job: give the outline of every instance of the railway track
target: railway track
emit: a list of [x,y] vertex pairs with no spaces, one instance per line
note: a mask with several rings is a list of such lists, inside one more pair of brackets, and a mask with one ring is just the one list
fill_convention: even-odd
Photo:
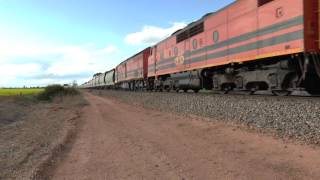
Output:
[[282,97],[298,97],[302,98],[303,97],[308,98],[312,98],[317,97],[315,98],[320,98],[320,94],[316,94],[312,95],[310,94],[305,95],[301,94],[283,95],[276,95],[271,92],[265,91],[258,91],[253,93],[253,94],[249,92],[235,92],[233,91],[226,93],[214,91],[209,91],[203,90],[205,91],[200,91],[200,93],[208,93],[224,95],[237,95],[254,96],[265,96]]
[[177,94],[178,93],[197,94],[201,95],[202,94],[210,94],[226,96],[230,95],[235,96],[249,96],[247,97],[254,96],[259,96],[284,98],[308,98],[306,99],[315,98],[319,98],[320,100],[320,94],[312,94],[314,95],[309,94],[305,95],[301,94],[285,95],[276,95],[271,92],[267,91],[257,91],[253,93],[249,92],[243,92],[231,91],[227,93],[221,91],[207,90],[201,90],[197,92],[196,92],[192,90],[185,91],[181,90],[177,91],[173,90],[167,91],[159,91],[151,90],[153,91],[142,90],[143,91],[139,90],[130,92],[149,92],[168,93],[173,93]]

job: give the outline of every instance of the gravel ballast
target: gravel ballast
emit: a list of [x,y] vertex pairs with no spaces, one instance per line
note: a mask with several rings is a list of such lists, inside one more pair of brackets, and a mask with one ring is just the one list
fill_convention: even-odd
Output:
[[197,94],[193,93],[136,92],[104,90],[102,91],[95,91],[95,94],[116,98],[124,102],[158,110],[165,112],[175,112],[186,115],[191,114],[210,118],[217,120],[234,123],[239,123],[265,131],[275,131],[277,135],[299,139],[314,144],[320,144],[320,98],[284,97],[262,96],[228,95],[221,95],[206,93]]

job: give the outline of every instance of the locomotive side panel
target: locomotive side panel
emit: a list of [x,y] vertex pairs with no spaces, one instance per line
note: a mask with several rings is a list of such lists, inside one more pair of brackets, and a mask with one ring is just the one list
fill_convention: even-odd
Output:
[[174,68],[175,68],[174,59],[174,49],[176,42],[175,44],[175,40],[173,37],[169,37],[171,38],[165,40],[157,45],[157,49],[155,57],[156,61],[155,66],[156,64],[156,74],[157,76],[169,73],[172,73]]
[[295,53],[304,51],[303,28],[303,11],[302,0],[293,0],[290,2],[290,6],[288,6],[288,2],[285,0],[276,0],[263,5],[258,8],[258,21],[259,25],[258,38],[258,48],[259,54],[258,58],[270,57]]
[[240,16],[244,16],[243,15],[253,11],[256,10],[257,4],[257,0],[239,0],[234,3],[228,6],[225,10],[229,11],[228,12],[228,19],[231,20],[236,19]]
[[[232,62],[241,62],[255,60],[261,58],[294,53],[303,51],[303,37],[301,37],[303,31],[302,20],[302,0],[296,0],[292,2],[292,6],[286,6],[287,2],[284,0],[279,0],[271,1],[258,8],[258,0],[242,0],[234,3],[221,11],[206,18],[204,23],[205,29],[205,35],[201,34],[183,41],[175,45],[173,41],[176,38],[170,38],[166,40],[167,44],[165,54],[170,56],[159,60],[159,65],[157,62],[158,75],[206,67],[211,67],[219,65],[228,64]],[[200,47],[192,48],[196,45],[203,44],[204,48]]]
[[[234,7],[229,9],[228,14],[228,41],[229,43],[227,55],[229,56],[229,61],[225,61],[225,63],[233,62],[248,59],[255,59],[258,53],[257,46],[257,34],[250,34],[250,38],[241,38],[248,34],[257,31],[257,24],[258,24],[256,7],[254,9],[254,3],[248,6],[251,8],[247,8],[247,12],[242,14],[238,16],[234,16],[232,15],[234,11]],[[248,5],[245,3],[237,3],[242,5],[241,6],[242,8],[243,4]],[[241,39],[238,42],[237,39]],[[246,2],[248,1],[243,1]]]
[[188,67],[187,66],[184,61],[184,56],[183,58],[185,51],[185,46],[188,42],[188,40],[186,40],[175,44],[172,49],[173,58],[174,58],[172,62],[172,67],[173,67],[172,71],[174,72],[184,70]]
[[207,51],[203,49],[206,47],[206,33],[204,32],[197,35],[196,35],[185,41],[184,42],[186,46],[186,47],[184,50],[184,52],[185,56],[183,62],[179,62],[176,64],[183,64],[185,65],[184,68],[189,70],[190,69],[195,69],[203,67],[207,65]]
[[[221,11],[217,14],[215,14],[205,20],[205,26],[206,40],[207,46],[206,53],[209,54],[219,54],[219,52],[223,52],[227,50],[229,46],[228,39],[229,38],[228,31],[227,21],[228,15],[227,11],[223,10],[225,11]],[[229,58],[227,54],[226,53],[224,57],[220,57],[216,56],[212,58],[211,59],[212,55],[207,58],[207,65],[205,66],[215,66],[227,63],[229,62]],[[197,51],[194,52],[195,55]]]
[[[244,0],[242,1],[238,1],[204,19],[204,32],[197,35],[185,41],[190,41],[191,51],[185,53],[185,62],[190,66],[185,66],[185,70],[200,69],[198,68],[210,67],[227,64],[235,59],[248,58],[248,56],[253,58],[257,56],[257,49],[253,48],[249,50],[245,50],[241,45],[251,42],[247,41],[241,39],[240,35],[254,31],[257,29],[257,17],[256,10],[257,0]],[[254,44],[256,41],[256,35],[250,39]],[[195,48],[194,44],[198,44],[201,46]],[[239,46],[239,49],[234,47]],[[195,37],[196,41],[193,41]]]
[[[204,19],[203,25],[204,27],[204,31],[180,42],[176,43],[176,35],[166,40],[167,45],[165,54],[170,56],[163,59],[161,59],[156,68],[160,70],[156,75],[160,75],[207,67],[211,67],[219,65],[227,64],[232,61],[229,58],[229,44],[231,47],[251,42],[250,41],[242,42],[230,38],[235,38],[241,34],[256,31],[257,27],[257,16],[256,12],[257,4],[257,0],[244,0],[236,2],[222,10]],[[257,49],[255,48],[246,52],[238,52],[244,48],[242,47],[235,49],[231,49],[233,62],[235,59],[248,58],[248,56],[255,58],[257,55]],[[256,36],[250,40],[256,42]],[[200,27],[201,21],[197,22]],[[186,31],[189,29],[185,29],[181,31]],[[186,27],[190,29],[191,27]]]

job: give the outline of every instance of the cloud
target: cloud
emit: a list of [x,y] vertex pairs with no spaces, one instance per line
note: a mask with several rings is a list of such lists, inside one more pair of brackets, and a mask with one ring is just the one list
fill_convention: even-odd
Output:
[[16,76],[20,76],[22,75],[27,76],[31,76],[40,72],[41,72],[41,66],[38,64],[33,63],[30,63],[26,64],[1,64],[0,69],[0,76],[3,77],[15,75]]
[[52,46],[52,47],[40,44],[30,43],[30,46],[23,43],[14,45],[9,44],[6,46],[0,42],[0,86],[9,86],[13,87],[22,86],[42,86],[55,83],[69,83],[76,79],[80,83],[90,79],[92,75],[97,72],[104,72],[114,67],[122,58],[122,53],[115,45],[108,45],[102,48],[96,47],[92,42],[85,45],[73,46],[75,45]]
[[171,27],[167,28],[164,28],[153,26],[148,25],[144,26],[140,32],[137,32],[129,34],[125,37],[125,41],[127,44],[134,45],[154,44],[164,39],[169,36],[174,32],[185,27],[188,24],[184,23],[173,23]]
[[41,66],[38,64],[33,63],[29,63],[27,64],[0,64],[0,85],[3,85],[10,84],[13,82],[17,81],[20,77],[24,76],[25,78],[29,78],[36,75],[41,73],[42,71]]

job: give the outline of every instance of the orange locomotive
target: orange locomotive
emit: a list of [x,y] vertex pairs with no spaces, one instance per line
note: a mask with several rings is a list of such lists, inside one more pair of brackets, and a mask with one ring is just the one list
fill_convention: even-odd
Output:
[[148,60],[148,89],[163,90],[182,90],[186,91],[190,89],[197,91],[201,89],[213,89],[226,93],[230,91],[242,91],[252,93],[262,90],[272,92],[277,95],[286,95],[298,90],[306,90],[310,93],[314,93],[320,90],[319,29],[319,13],[320,7],[319,0],[239,0],[216,12],[207,14],[201,19],[176,32],[166,39],[151,48],[151,54]]
[[116,67],[115,72],[115,83],[117,87],[118,88],[134,90],[138,89],[142,89],[146,86],[146,82],[148,69],[148,59],[150,52],[150,48],[146,48],[146,49],[129,58]]

